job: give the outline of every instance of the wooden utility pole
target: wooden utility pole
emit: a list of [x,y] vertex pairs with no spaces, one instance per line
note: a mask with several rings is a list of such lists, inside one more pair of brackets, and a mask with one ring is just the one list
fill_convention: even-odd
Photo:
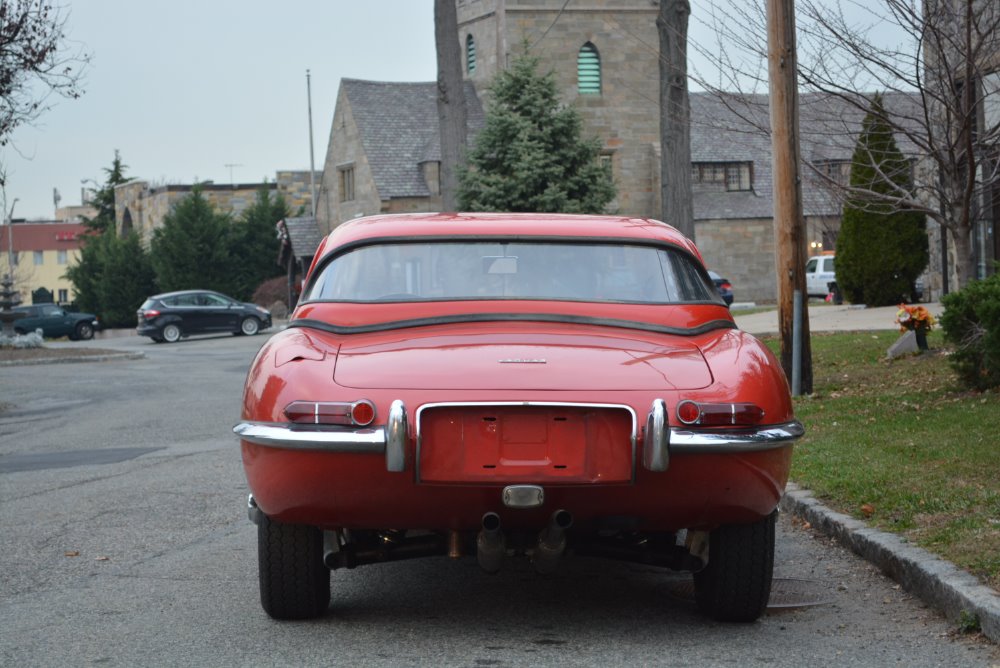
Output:
[[695,239],[691,182],[690,109],[687,83],[687,68],[686,53],[688,20],[690,13],[690,3],[686,0],[661,0],[659,13],[656,21],[659,37],[660,116],[661,154],[660,184],[662,220],[674,226],[691,239]]
[[766,0],[767,17],[770,106],[772,154],[775,249],[782,366],[795,392],[811,395],[813,383],[809,323],[805,282],[806,245],[802,207],[799,156],[799,116],[794,8],[794,0]]
[[435,0],[435,28],[438,74],[437,106],[439,118],[439,130],[441,155],[439,179],[443,211],[453,211],[457,209],[458,170],[466,144],[467,124],[467,113],[461,62],[461,50],[458,33],[456,0]]

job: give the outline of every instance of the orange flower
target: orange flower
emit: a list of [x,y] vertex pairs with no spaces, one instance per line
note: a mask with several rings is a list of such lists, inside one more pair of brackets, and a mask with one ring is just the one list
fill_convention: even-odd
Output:
[[915,330],[919,329],[928,331],[932,329],[935,323],[935,319],[931,313],[922,305],[909,306],[900,303],[895,322],[900,326],[900,331]]

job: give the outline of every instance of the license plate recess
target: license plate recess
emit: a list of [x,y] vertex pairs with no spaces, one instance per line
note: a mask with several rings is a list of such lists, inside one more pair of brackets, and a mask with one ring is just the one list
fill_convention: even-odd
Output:
[[623,483],[632,480],[634,453],[634,417],[629,409],[614,406],[520,405],[449,405],[425,407],[418,417],[419,480],[428,483],[541,482],[552,484]]

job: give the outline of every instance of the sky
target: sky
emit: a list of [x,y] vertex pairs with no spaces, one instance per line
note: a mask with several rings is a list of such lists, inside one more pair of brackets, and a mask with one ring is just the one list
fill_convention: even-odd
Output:
[[437,79],[432,0],[285,0],[172,0],[165,2],[126,0],[64,0],[68,38],[93,53],[85,78],[85,94],[78,100],[55,99],[55,107],[43,114],[33,127],[20,127],[2,150],[7,173],[7,207],[17,198],[13,218],[50,219],[54,216],[53,187],[59,190],[62,206],[80,204],[83,179],[103,183],[117,149],[128,168],[125,175],[159,184],[191,183],[196,180],[247,183],[274,180],[276,170],[309,170],[309,112],[306,71],[310,69],[315,166],[321,170],[341,77],[387,81],[431,81]]
[[[385,81],[432,81],[437,79],[432,0],[169,0],[53,0],[64,7],[69,41],[93,55],[85,76],[84,95],[78,100],[53,99],[55,105],[32,126],[20,126],[0,156],[7,173],[7,210],[16,197],[14,218],[53,219],[53,189],[59,189],[62,207],[81,203],[81,188],[104,182],[117,149],[127,167],[126,176],[159,185],[211,180],[217,183],[255,183],[274,179],[277,170],[309,170],[309,110],[305,72],[310,69],[314,165],[322,169],[341,77]],[[707,27],[706,3],[694,2],[688,38],[710,48],[716,37]],[[710,67],[689,47],[692,69],[703,73]]]

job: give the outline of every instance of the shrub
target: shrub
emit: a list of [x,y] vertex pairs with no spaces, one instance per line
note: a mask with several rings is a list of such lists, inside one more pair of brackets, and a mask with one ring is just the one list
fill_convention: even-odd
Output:
[[276,301],[287,302],[288,298],[288,281],[286,276],[280,276],[266,280],[260,284],[253,293],[252,302],[267,308]]
[[969,387],[981,390],[1000,386],[1000,272],[983,280],[972,281],[959,291],[944,296],[942,300],[945,310],[940,319],[945,338],[955,346],[955,351],[949,359],[964,383]]

